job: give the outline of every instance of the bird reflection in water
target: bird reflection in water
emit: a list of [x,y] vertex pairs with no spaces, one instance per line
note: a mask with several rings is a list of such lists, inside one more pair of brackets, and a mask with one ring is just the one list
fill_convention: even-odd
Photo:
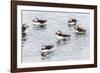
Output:
[[59,40],[56,41],[56,45],[58,46],[65,45],[69,42],[70,38],[67,39]]
[[46,29],[46,25],[39,25],[39,29]]
[[46,29],[46,25],[34,25],[33,28],[35,28],[37,30],[45,30]]
[[51,52],[42,52],[41,55],[41,60],[50,60],[52,57],[54,53],[53,51]]
[[81,33],[83,34],[79,33],[75,33],[75,37],[78,38],[85,37],[86,35],[86,33]]
[[25,47],[23,46],[26,40],[26,33],[22,33],[22,47]]

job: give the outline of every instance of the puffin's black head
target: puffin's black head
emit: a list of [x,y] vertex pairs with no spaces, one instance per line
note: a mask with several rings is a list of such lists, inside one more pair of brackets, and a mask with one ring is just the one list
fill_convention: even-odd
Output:
[[45,48],[41,48],[41,50],[45,50]]

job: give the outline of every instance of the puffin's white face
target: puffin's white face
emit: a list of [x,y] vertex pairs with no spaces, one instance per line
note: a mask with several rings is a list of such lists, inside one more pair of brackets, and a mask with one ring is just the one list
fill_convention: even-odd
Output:
[[75,28],[77,29],[78,27],[76,24]]
[[27,25],[25,24],[22,25],[25,27],[27,27]]
[[39,19],[37,18],[33,19],[36,21]]
[[69,21],[72,21],[72,18],[70,18]]

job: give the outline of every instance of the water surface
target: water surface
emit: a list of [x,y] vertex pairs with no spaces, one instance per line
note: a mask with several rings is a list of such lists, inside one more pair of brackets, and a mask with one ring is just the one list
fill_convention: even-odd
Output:
[[[26,35],[26,36],[22,38],[22,62],[24,63],[39,62],[56,61],[62,61],[79,60],[88,60],[90,57],[90,30],[89,32],[90,28],[89,29],[90,25],[90,14],[83,13],[79,13],[69,12],[70,13],[64,12],[54,12],[38,11],[27,11],[23,10],[22,13],[22,24],[25,23],[30,26],[29,27],[27,30]],[[78,23],[81,23],[87,31],[86,30],[86,34],[78,35],[80,34],[75,34],[75,30],[73,26],[71,27],[69,27],[67,23],[68,19],[71,16],[75,16],[78,21]],[[35,26],[33,26],[32,21],[35,17],[39,17],[38,18],[47,20],[46,27],[47,28],[43,28],[37,29],[37,27]],[[65,33],[71,35],[71,38],[69,40],[65,41],[58,41],[55,36],[55,32],[59,31],[57,30],[60,30]],[[54,51],[45,55],[41,55],[40,48],[41,50],[42,45],[49,45],[47,44],[52,44],[56,45],[53,47],[56,48]]]

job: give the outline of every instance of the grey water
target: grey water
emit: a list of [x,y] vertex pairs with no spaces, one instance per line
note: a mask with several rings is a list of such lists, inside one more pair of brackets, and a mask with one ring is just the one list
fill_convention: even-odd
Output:
[[[56,12],[40,11],[31,11],[23,10],[22,13],[22,19],[21,17],[22,24],[26,23],[29,27],[27,29],[26,35],[23,37],[21,38],[25,40],[22,41],[22,52],[21,56],[23,64],[24,63],[41,62],[59,61],[63,61],[80,60],[89,60],[90,58],[90,14],[83,13],[67,12]],[[70,16],[74,16],[78,21],[81,25],[82,24],[87,31],[86,30],[86,34],[76,34],[73,26],[69,27],[67,23],[68,20]],[[58,41],[55,36],[55,32],[59,31],[57,30],[60,30],[65,33],[71,35],[70,39],[65,41]],[[32,24],[32,20],[37,17],[41,19],[46,20],[47,20],[46,25],[46,27],[44,28],[37,29],[37,27]],[[55,50],[51,52],[46,54],[47,55],[42,55],[40,51],[42,47],[42,45],[51,45],[49,44],[54,44],[55,46],[54,45]]]

